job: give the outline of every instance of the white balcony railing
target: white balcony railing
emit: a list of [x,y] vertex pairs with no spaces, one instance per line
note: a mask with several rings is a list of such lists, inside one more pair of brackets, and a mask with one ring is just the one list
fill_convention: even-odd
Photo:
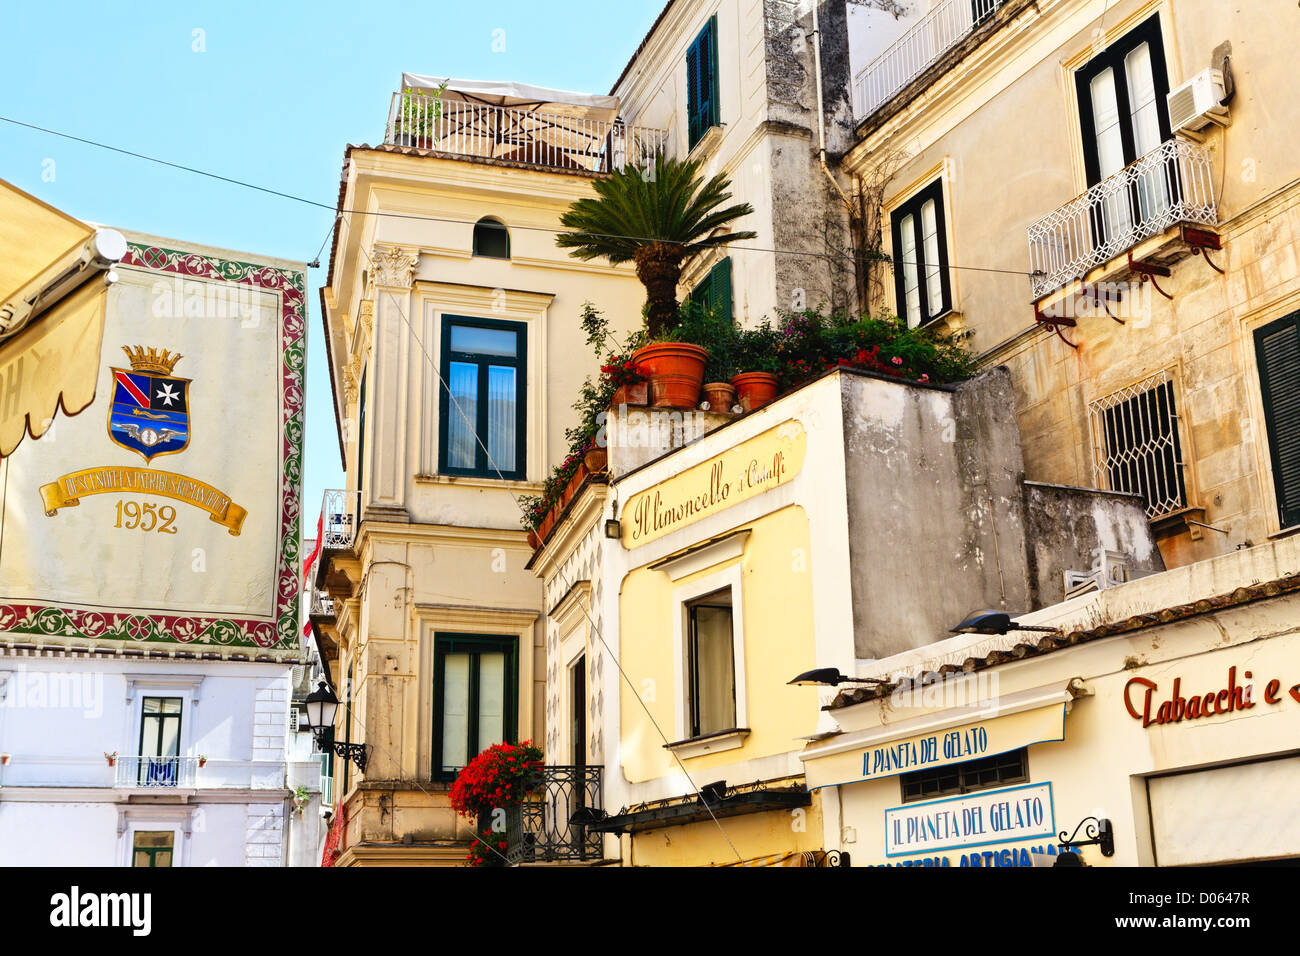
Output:
[[667,135],[662,131],[628,126],[618,119],[611,122],[583,117],[537,112],[524,108],[495,106],[443,100],[414,90],[393,94],[385,135],[385,143],[460,155],[523,163],[540,167],[609,172],[631,164],[639,166],[649,163],[664,147]]
[[1218,220],[1208,150],[1198,145],[1173,138],[1114,175],[1103,180],[1083,194],[1031,225],[1027,230],[1034,299],[1041,298],[1086,275],[1089,270],[1106,263],[1145,240],[1181,223],[1215,226]]
[[198,764],[198,757],[176,756],[127,756],[117,758],[115,781],[118,788],[163,789],[194,788]]
[[324,491],[322,507],[321,546],[323,551],[349,549],[355,541],[360,518],[360,492],[356,490],[341,490],[333,489]]
[[877,110],[992,14],[1006,0],[940,0],[926,15],[857,74],[854,81],[855,115],[859,121]]

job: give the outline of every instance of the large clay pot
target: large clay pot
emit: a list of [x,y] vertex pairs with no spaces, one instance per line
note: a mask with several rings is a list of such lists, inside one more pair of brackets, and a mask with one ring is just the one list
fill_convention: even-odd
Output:
[[774,374],[763,372],[746,372],[735,376],[729,381],[736,387],[737,400],[746,412],[753,411],[772,401],[777,395],[777,379]]
[[724,413],[729,413],[736,400],[736,388],[727,382],[704,383],[702,388],[705,401],[708,405],[708,409],[713,412]]
[[642,347],[632,356],[639,373],[649,379],[651,406],[694,409],[698,403],[708,351],[699,346],[681,342],[659,342]]
[[588,472],[594,475],[604,473],[607,467],[608,457],[607,449],[600,447],[593,447],[584,454],[584,464]]
[[616,408],[622,405],[637,406],[645,406],[649,404],[649,382],[642,381],[618,387],[611,402],[611,406]]

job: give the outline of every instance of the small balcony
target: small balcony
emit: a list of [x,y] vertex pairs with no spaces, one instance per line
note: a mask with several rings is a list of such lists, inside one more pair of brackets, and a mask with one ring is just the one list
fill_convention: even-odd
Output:
[[123,789],[169,790],[195,787],[199,757],[181,756],[141,756],[117,757],[115,780],[115,787]]
[[545,766],[532,796],[508,817],[509,842],[507,864],[596,862],[603,858],[602,833],[590,832],[584,824],[570,821],[578,810],[602,810],[602,766]]
[[455,98],[449,90],[439,97],[416,89],[393,93],[384,141],[386,145],[413,148],[462,157],[542,168],[606,174],[629,165],[644,166],[665,148],[666,132],[630,126],[616,116],[606,119],[582,110],[564,110],[563,104],[540,103],[536,106],[486,104]]
[[324,491],[322,506],[321,539],[321,548],[323,552],[350,549],[355,541],[360,521],[360,492],[356,490],[343,490],[333,489]]
[[878,110],[978,27],[987,21],[1006,0],[942,0],[903,35],[857,73],[853,85],[855,116],[859,123]]
[[1179,225],[1216,226],[1218,221],[1209,154],[1205,147],[1172,138],[1119,172],[1099,182],[1088,191],[1032,224],[1027,231],[1034,300],[1039,300],[1130,251],[1143,242]]

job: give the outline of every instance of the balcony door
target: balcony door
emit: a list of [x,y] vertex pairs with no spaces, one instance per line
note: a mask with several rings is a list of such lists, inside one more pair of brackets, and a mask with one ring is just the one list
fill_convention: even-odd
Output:
[[[1097,55],[1075,74],[1086,172],[1089,189],[1118,174],[1171,138],[1166,99],[1169,87],[1158,16],[1153,16]],[[1094,246],[1102,252],[1098,261],[1104,261],[1121,250],[1104,248],[1110,243],[1125,245],[1125,237],[1141,235],[1144,226],[1158,220],[1176,196],[1178,171],[1173,158],[1134,174],[1127,182],[1117,179],[1114,189],[1105,191],[1089,207]]]
[[175,787],[178,781],[180,736],[183,699],[175,697],[144,697],[142,704],[140,760],[137,784],[142,787]]

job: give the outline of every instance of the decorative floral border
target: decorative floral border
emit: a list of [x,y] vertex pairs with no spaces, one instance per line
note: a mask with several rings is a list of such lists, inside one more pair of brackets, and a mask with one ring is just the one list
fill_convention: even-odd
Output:
[[33,604],[0,604],[0,632],[23,633],[41,636],[140,642],[163,642],[285,650],[298,648],[300,593],[297,574],[303,442],[305,351],[305,275],[301,272],[131,242],[121,264],[185,276],[245,284],[281,294],[282,305],[280,334],[283,351],[282,376],[281,517],[277,550],[280,556],[277,586],[275,623],[254,620],[160,614],[116,613]]

